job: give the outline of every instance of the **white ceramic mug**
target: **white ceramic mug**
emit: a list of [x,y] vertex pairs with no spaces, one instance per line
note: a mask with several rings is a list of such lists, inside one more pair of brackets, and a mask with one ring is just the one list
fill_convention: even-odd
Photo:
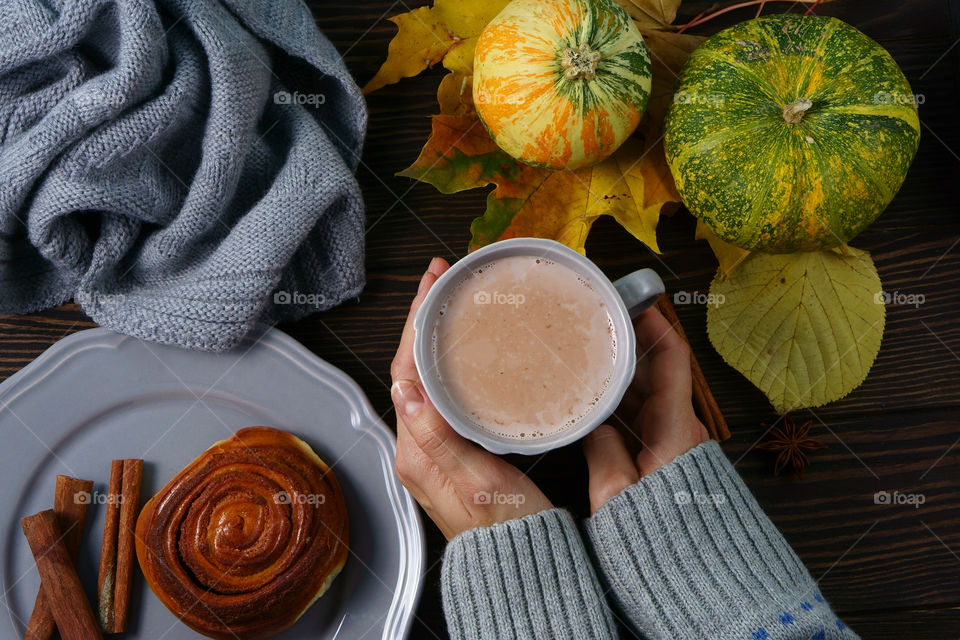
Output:
[[[583,437],[607,419],[619,404],[633,377],[636,365],[636,339],[631,319],[655,303],[664,292],[664,285],[655,271],[648,269],[636,271],[612,283],[592,261],[562,244],[552,240],[533,238],[515,238],[497,242],[473,252],[456,263],[434,284],[414,318],[415,337],[414,348],[415,363],[425,391],[439,412],[458,433],[497,454],[512,453],[535,454],[563,446]],[[613,375],[606,390],[592,410],[570,427],[540,437],[512,438],[484,429],[470,420],[450,397],[440,379],[432,339],[441,306],[463,280],[476,269],[499,259],[514,256],[529,256],[546,259],[568,267],[585,279],[600,296],[608,307],[618,340]]]

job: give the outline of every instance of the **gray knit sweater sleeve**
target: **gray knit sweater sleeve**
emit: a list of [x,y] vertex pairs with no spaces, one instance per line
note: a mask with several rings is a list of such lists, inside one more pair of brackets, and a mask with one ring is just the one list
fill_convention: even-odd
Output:
[[756,501],[715,441],[700,445],[624,490],[596,512],[586,527],[601,581],[609,587],[608,597],[648,640],[687,638],[763,640],[818,640],[858,638],[831,610],[808,571]]
[[611,614],[580,535],[569,512],[558,509],[551,509],[536,514],[465,532],[450,541],[444,555],[441,580],[444,611],[450,637],[454,640],[491,640],[576,639],[611,640],[617,637]]

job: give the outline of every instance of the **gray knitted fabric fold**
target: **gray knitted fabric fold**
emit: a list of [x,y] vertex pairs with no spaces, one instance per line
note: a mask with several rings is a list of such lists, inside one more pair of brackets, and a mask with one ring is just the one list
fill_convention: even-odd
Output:
[[6,0],[0,4],[0,313],[29,313],[75,298],[99,324],[145,339],[208,350],[229,349],[258,324],[292,320],[356,296],[363,286],[363,204],[354,174],[367,122],[363,98],[332,44],[320,34],[310,12],[301,0]]
[[715,441],[700,445],[614,497],[588,521],[586,528],[600,578],[609,588],[611,601],[649,640],[706,639],[785,640],[818,640],[858,638],[831,610],[808,571],[756,501]]
[[449,542],[443,560],[441,581],[444,610],[450,636],[453,640],[612,639],[618,637],[611,615],[575,524],[569,513],[559,509],[551,509],[540,513],[463,533]]

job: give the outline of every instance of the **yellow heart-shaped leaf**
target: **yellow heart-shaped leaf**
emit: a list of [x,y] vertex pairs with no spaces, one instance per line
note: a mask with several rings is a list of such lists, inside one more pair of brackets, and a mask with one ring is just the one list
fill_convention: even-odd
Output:
[[743,374],[766,395],[778,412],[783,413],[800,408],[821,406],[847,395],[864,380],[879,350],[885,322],[885,309],[880,279],[869,253],[848,246],[846,255],[835,251],[783,254],[751,253],[725,280],[719,272],[710,289],[715,304],[706,311],[709,338],[725,361]]

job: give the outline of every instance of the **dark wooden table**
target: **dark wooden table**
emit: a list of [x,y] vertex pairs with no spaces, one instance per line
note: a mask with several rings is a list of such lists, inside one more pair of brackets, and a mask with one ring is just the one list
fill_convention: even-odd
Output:
[[[814,419],[813,433],[829,447],[814,454],[803,480],[772,477],[770,457],[753,448],[775,414],[762,395],[720,359],[707,340],[703,307],[678,306],[678,313],[734,434],[723,448],[809,568],[840,616],[865,638],[956,638],[960,624],[960,355],[960,198],[960,0],[840,0],[817,8],[818,13],[840,16],[884,45],[903,68],[915,92],[925,97],[920,112],[923,128],[920,149],[904,187],[887,212],[852,244],[873,253],[886,290],[925,295],[923,306],[889,306],[883,346],[867,381],[844,400],[811,412],[797,412],[797,419]],[[370,126],[359,176],[368,206],[367,287],[358,301],[282,328],[360,382],[376,408],[392,421],[388,372],[408,306],[420,276],[432,255],[454,261],[465,254],[470,221],[483,211],[485,193],[478,191],[443,197],[431,187],[393,176],[412,161],[429,132],[440,68],[370,95]],[[660,223],[661,261],[608,219],[598,222],[587,245],[588,254],[613,278],[643,266],[658,269],[670,290],[706,291],[716,264],[706,245],[693,240],[694,220],[683,211]],[[415,5],[384,0],[344,3],[312,2],[317,22],[337,46],[359,83],[366,83],[383,60],[395,27],[385,18]],[[0,377],[10,376],[63,336],[94,325],[76,305],[70,304],[40,314],[0,317]],[[547,454],[530,473],[556,503],[586,514],[585,467],[578,445]],[[413,638],[446,638],[438,582],[444,539],[428,520],[428,573]],[[875,504],[874,493],[882,490],[924,494],[922,507]],[[754,14],[747,8],[693,32],[705,34]],[[686,2],[679,21],[691,18],[711,3]],[[766,11],[782,10],[790,5],[771,2]]]

